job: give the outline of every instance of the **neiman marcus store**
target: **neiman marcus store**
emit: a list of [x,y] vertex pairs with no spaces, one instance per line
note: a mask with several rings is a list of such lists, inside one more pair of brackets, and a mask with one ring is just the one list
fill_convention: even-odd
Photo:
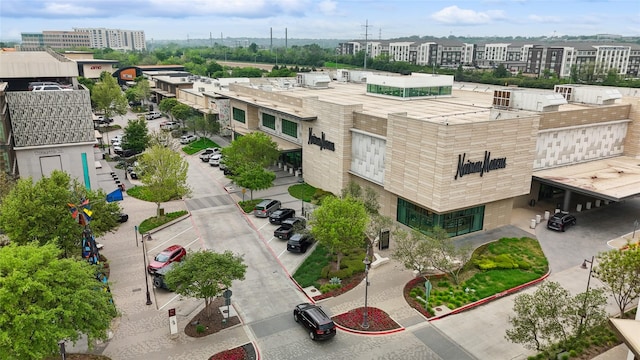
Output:
[[[366,73],[362,82],[332,81],[326,74],[300,74],[297,79],[257,80],[262,83],[231,84],[228,90],[217,93],[225,98],[227,108],[219,111],[229,113],[231,126],[237,135],[259,130],[270,135],[279,145],[286,161],[303,175],[305,182],[338,195],[350,180],[372,188],[379,194],[381,213],[411,227],[425,230],[437,225],[447,230],[451,236],[496,228],[510,223],[512,209],[539,200],[543,181],[535,177],[535,172],[614,157],[638,158],[640,133],[637,105],[633,107],[619,96],[607,94],[607,89],[575,86],[565,86],[556,92],[513,88],[493,88],[477,84],[454,84],[451,76],[417,74],[406,76],[391,76]],[[567,88],[574,93],[593,92],[593,103],[567,101]],[[591,151],[587,157],[577,154],[587,150]],[[580,193],[572,188],[569,197]]]

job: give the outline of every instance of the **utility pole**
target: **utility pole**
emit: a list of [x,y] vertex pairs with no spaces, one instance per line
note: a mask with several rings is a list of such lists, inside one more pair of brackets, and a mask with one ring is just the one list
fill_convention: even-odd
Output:
[[367,67],[367,63],[368,47],[368,30],[369,26],[368,24],[368,20],[366,20],[366,22],[364,26],[365,30],[365,45],[364,64],[364,68],[366,71]]

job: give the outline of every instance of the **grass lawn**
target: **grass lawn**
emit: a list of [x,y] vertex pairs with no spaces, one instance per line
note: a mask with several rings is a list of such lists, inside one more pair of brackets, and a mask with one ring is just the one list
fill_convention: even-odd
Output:
[[[337,278],[342,281],[342,285],[346,285],[352,277],[357,276],[365,272],[365,266],[363,262],[365,255],[365,248],[361,248],[345,251],[341,260],[340,270],[335,270],[337,256],[331,254],[325,246],[318,244],[312,253],[305,260],[294,274],[293,277],[301,287],[313,286],[319,289],[324,285],[330,282],[330,279]],[[330,290],[337,290],[341,286],[337,286]]]
[[184,210],[165,214],[164,216],[158,217],[154,217],[148,218],[141,222],[139,226],[138,230],[140,234],[144,234],[151,230],[167,223],[188,213],[188,212]]
[[[432,288],[427,309],[433,315],[433,307],[444,306],[454,309],[475,301],[500,293],[539,278],[548,271],[548,263],[537,240],[529,238],[504,238],[497,241],[481,246],[475,250],[471,259],[465,266],[460,276],[460,284],[456,285],[449,279],[443,276],[434,276],[430,277]],[[425,298],[424,281],[419,281],[409,292],[409,296],[414,299]],[[411,305],[424,304],[423,302],[417,301]]]
[[183,147],[182,150],[186,153],[190,155],[194,154],[198,152],[207,148],[214,147],[221,147],[213,141],[207,138],[203,137],[202,137],[197,140]]
[[296,184],[289,187],[288,190],[289,194],[297,199],[301,199],[306,202],[311,202],[312,198],[316,191],[316,188],[306,183]]

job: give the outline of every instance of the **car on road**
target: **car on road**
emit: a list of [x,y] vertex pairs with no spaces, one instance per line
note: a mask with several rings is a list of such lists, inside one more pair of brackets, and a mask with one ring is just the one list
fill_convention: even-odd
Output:
[[253,212],[254,216],[259,217],[265,218],[269,217],[272,213],[281,208],[281,202],[277,200],[269,199],[264,199],[259,203],[255,206]]
[[180,128],[180,125],[176,122],[171,121],[167,121],[160,124],[160,129],[163,130],[168,131],[178,129]]
[[293,311],[294,321],[303,325],[309,333],[309,337],[313,340],[321,340],[333,338],[336,334],[336,325],[320,306],[308,303],[297,304]]
[[210,166],[219,166],[222,156],[221,154],[212,154],[209,159],[208,162]]
[[286,208],[280,208],[274,212],[269,216],[269,220],[271,224],[279,225],[286,219],[288,219],[295,216],[295,211],[294,209]]
[[306,233],[294,233],[289,239],[287,243],[287,251],[294,252],[305,253],[308,248],[313,244],[313,239],[311,235]]
[[569,226],[576,225],[577,221],[574,215],[564,212],[554,213],[548,220],[547,223],[547,228],[553,230],[560,231],[564,232]]
[[155,272],[171,263],[178,262],[182,260],[186,254],[185,248],[179,245],[172,245],[165,249],[157,255],[154,258],[149,264],[147,268],[148,272],[153,275]]
[[286,219],[282,221],[281,225],[274,232],[274,237],[284,240],[289,240],[293,234],[305,228],[306,224],[306,219],[301,217],[292,217]]
[[181,144],[188,144],[197,140],[198,140],[198,137],[196,135],[190,134],[189,135],[185,135],[181,136],[180,141]]
[[145,115],[145,119],[148,120],[152,120],[157,119],[162,117],[162,113],[157,111],[152,111]]
[[219,154],[221,153],[221,149],[219,148],[206,148],[199,156],[199,158],[204,162],[208,162],[211,155],[215,154]]

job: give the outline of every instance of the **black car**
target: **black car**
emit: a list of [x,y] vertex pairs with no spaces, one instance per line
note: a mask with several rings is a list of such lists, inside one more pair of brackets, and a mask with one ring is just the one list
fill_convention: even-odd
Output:
[[548,220],[547,223],[547,228],[550,229],[564,232],[566,229],[568,227],[576,224],[576,217],[565,212],[554,213]]
[[123,213],[119,213],[118,216],[118,222],[121,223],[127,222],[129,218],[128,214]]
[[313,245],[313,239],[310,234],[294,233],[289,239],[287,243],[287,250],[291,252],[296,252],[305,253],[309,246]]
[[299,217],[294,217],[283,220],[280,226],[274,232],[274,237],[284,240],[288,240],[294,233],[299,232],[305,228],[306,224],[306,219]]
[[309,335],[312,340],[317,340],[330,339],[336,335],[336,325],[332,320],[322,309],[322,308],[316,305],[308,303],[303,303],[296,306],[293,311],[293,316],[295,321],[301,324],[309,331]]
[[278,225],[282,223],[283,220],[290,218],[295,216],[295,210],[288,208],[282,208],[278,210],[277,210],[270,215],[269,218],[270,223]]
[[164,275],[175,266],[176,263],[169,263],[169,264],[159,269],[155,272],[153,274],[153,281],[152,279],[153,286],[171,291],[171,290],[164,281]]

